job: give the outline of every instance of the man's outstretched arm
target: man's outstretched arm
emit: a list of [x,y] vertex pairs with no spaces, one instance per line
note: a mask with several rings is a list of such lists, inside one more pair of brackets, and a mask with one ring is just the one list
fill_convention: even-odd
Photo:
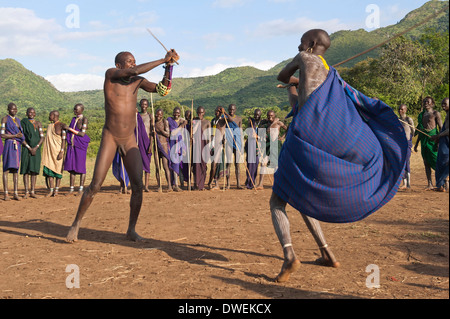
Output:
[[179,59],[177,52],[173,50],[166,53],[165,58],[150,62],[142,64],[129,68],[124,69],[116,68],[109,69],[107,72],[107,76],[111,79],[117,79],[140,75],[148,72],[156,67],[165,63],[170,63]]

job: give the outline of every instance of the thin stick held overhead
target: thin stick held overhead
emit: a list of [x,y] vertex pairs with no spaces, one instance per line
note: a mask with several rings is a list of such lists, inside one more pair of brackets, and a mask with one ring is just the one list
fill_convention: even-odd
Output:
[[[166,52],[170,52],[169,51],[159,39],[152,33],[150,29],[147,28],[147,30],[152,36],[166,51]],[[174,62],[178,65],[180,64],[176,61]]]

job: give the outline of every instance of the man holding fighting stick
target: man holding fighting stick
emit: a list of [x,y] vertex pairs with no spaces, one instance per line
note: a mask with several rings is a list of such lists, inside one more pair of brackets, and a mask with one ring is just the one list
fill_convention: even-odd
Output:
[[[106,71],[104,85],[105,107],[105,123],[102,134],[101,144],[98,152],[91,184],[85,190],[81,199],[75,219],[66,238],[67,242],[74,242],[78,240],[78,234],[82,218],[92,202],[95,195],[100,189],[113,160],[117,148],[122,156],[131,183],[132,193],[130,200],[130,213],[129,224],[126,236],[133,241],[140,241],[144,239],[136,233],[135,228],[142,204],[143,190],[143,174],[142,161],[134,134],[136,122],[136,108],[138,91],[139,87],[148,92],[157,92],[164,97],[170,92],[173,66],[180,58],[174,49],[168,51],[164,58],[155,61],[137,65],[134,56],[129,52],[120,52],[115,59],[116,68],[111,68]],[[148,72],[161,64],[165,64],[165,73],[162,81],[157,84],[149,81],[139,75]]]

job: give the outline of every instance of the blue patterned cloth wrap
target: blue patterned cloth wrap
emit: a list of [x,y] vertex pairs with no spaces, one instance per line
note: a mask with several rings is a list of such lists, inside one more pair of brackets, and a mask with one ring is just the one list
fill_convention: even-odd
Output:
[[391,107],[379,100],[367,97],[350,86],[342,79],[334,68],[330,68],[328,76],[322,85],[313,92],[300,110],[294,109],[292,121],[280,153],[279,167],[274,176],[273,192],[301,213],[324,222],[337,223],[348,223],[361,220],[378,210],[393,198],[398,189],[406,162],[408,146],[403,127]]

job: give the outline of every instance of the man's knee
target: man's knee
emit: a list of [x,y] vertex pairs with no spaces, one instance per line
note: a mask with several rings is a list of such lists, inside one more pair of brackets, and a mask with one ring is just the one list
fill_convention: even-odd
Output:
[[273,192],[272,191],[272,195],[269,202],[270,208],[271,210],[276,209],[281,209],[285,208],[286,204],[287,203],[278,196],[278,195]]
[[93,196],[97,194],[100,190],[101,188],[101,184],[92,182],[86,190],[86,193],[87,191],[88,195]]
[[141,192],[142,193],[144,188],[144,184],[143,183],[142,178],[136,181],[131,181],[130,185],[131,187],[132,193],[137,193]]

